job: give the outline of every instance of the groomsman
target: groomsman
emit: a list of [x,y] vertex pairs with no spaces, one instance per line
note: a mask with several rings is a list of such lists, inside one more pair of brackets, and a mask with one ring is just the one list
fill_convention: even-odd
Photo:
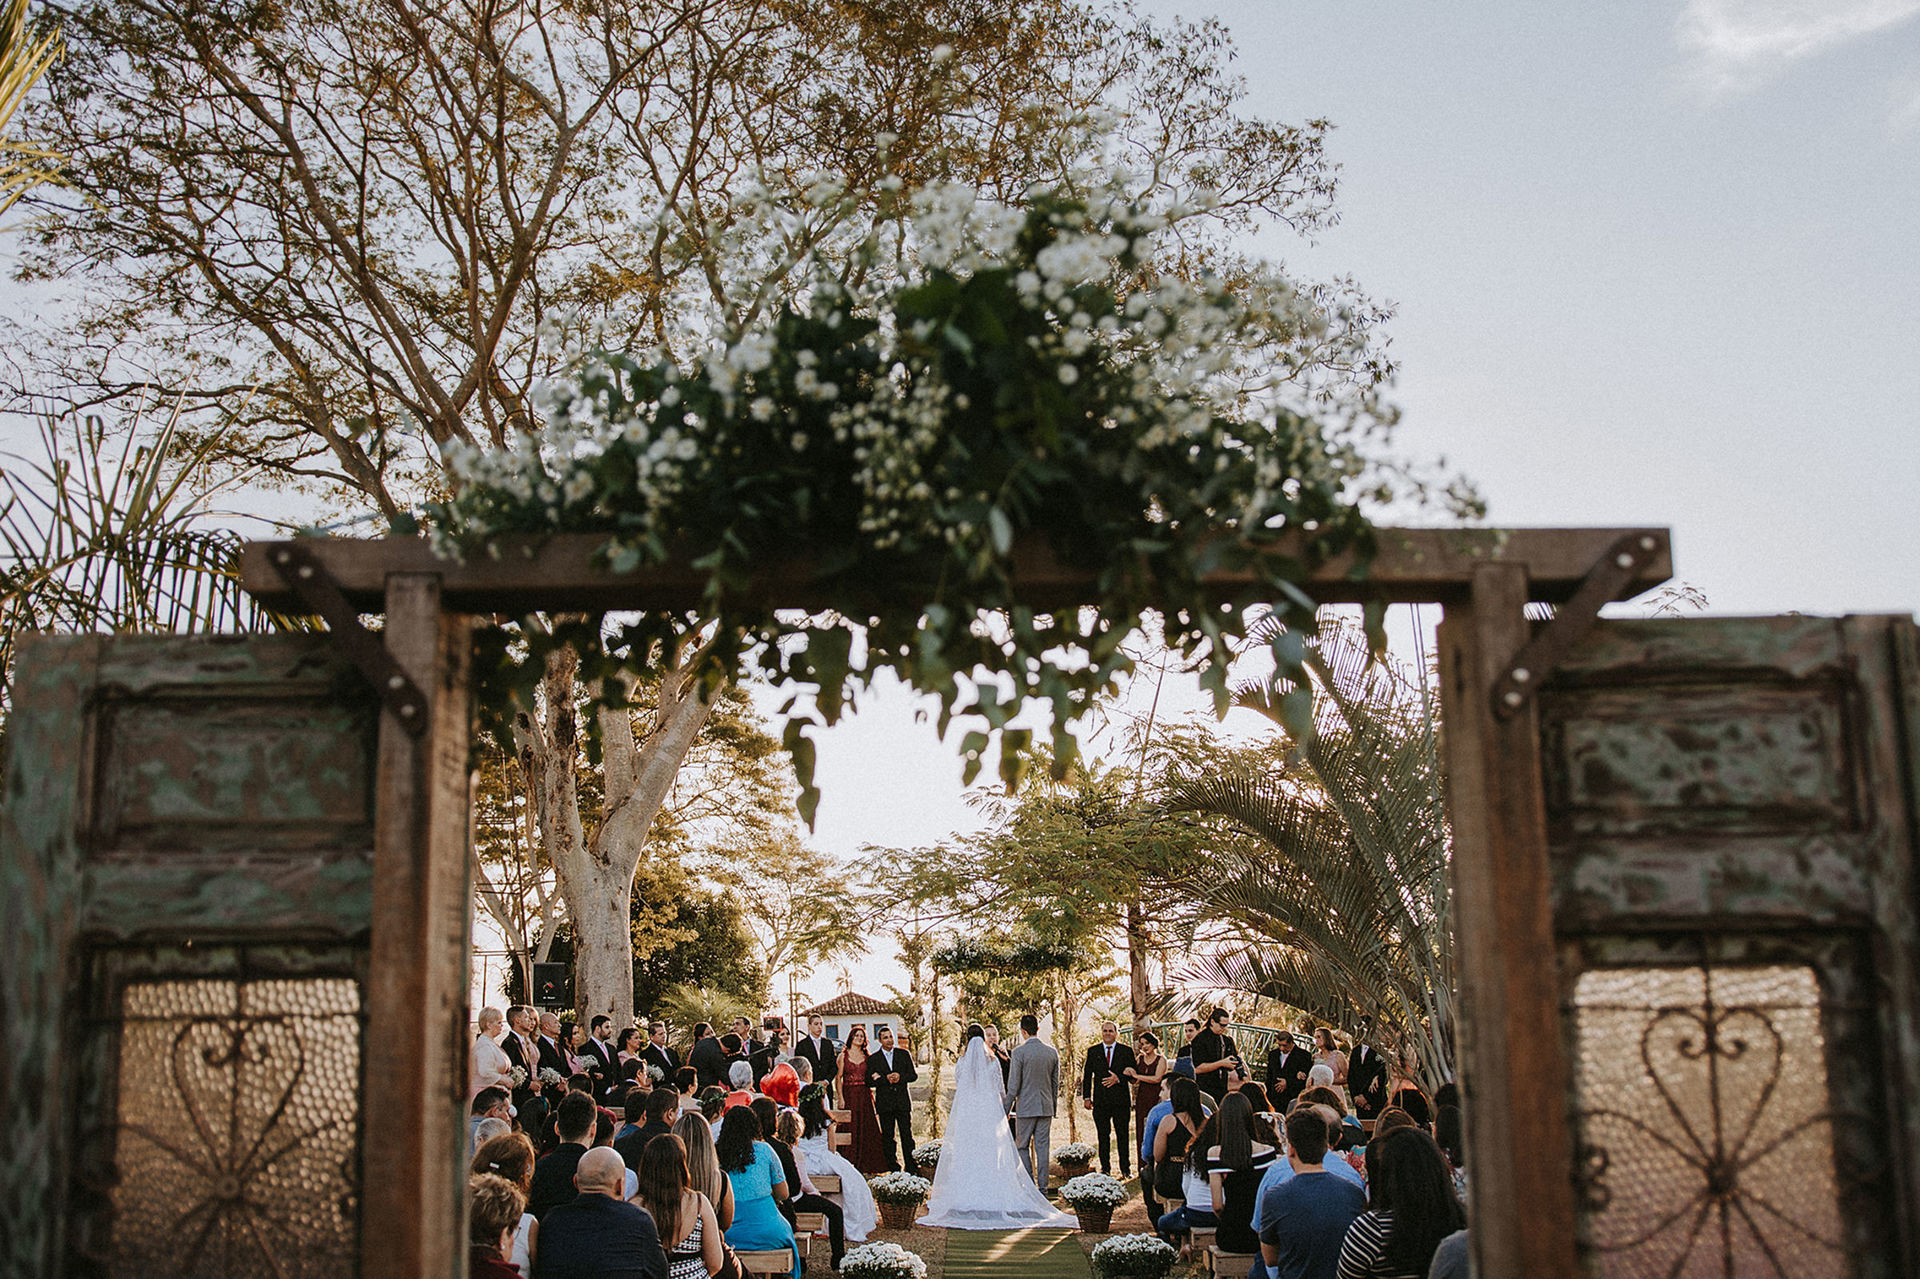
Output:
[[594,1082],[594,1094],[597,1100],[604,1100],[608,1090],[619,1077],[614,1050],[610,1042],[612,1035],[612,1021],[608,1015],[596,1015],[590,1022],[589,1036],[579,1054]]
[[1388,1067],[1385,1060],[1377,1050],[1362,1042],[1356,1037],[1355,1048],[1349,1059],[1347,1084],[1356,1117],[1364,1120],[1374,1118],[1385,1108],[1387,1100]]
[[671,1086],[681,1063],[679,1054],[667,1044],[667,1027],[664,1021],[654,1020],[649,1023],[649,1041],[639,1054],[644,1062],[659,1069],[662,1073],[664,1083]]
[[1269,1052],[1266,1067],[1266,1091],[1277,1113],[1284,1115],[1305,1088],[1314,1063],[1313,1055],[1290,1031],[1282,1031],[1276,1046]]
[[835,1081],[838,1074],[838,1052],[833,1042],[823,1036],[823,1020],[818,1014],[806,1018],[806,1033],[795,1047],[793,1055],[807,1059],[812,1064],[814,1081],[820,1083],[826,1088],[829,1105],[833,1102]]
[[[882,1027],[878,1033],[879,1048],[869,1059],[868,1070],[888,1170],[912,1169],[914,1147],[911,1129],[912,1123],[911,1101],[907,1086],[918,1078],[910,1052],[903,1048],[895,1048],[891,1028]],[[894,1134],[897,1130],[900,1161],[896,1163]]]
[[1124,1072],[1137,1064],[1130,1046],[1117,1043],[1117,1024],[1111,1020],[1101,1023],[1101,1042],[1089,1048],[1083,1068],[1082,1091],[1083,1106],[1093,1111],[1098,1138],[1101,1172],[1111,1175],[1111,1142],[1117,1142],[1122,1179],[1130,1176],[1129,1118],[1132,1112],[1132,1097]]
[[539,1054],[534,1040],[535,1014],[533,1009],[523,1005],[514,1005],[507,1010],[508,1033],[502,1039],[501,1046],[513,1065],[525,1071],[525,1082],[512,1090],[512,1104],[519,1113],[520,1126],[524,1131],[537,1136],[542,1130],[548,1107],[541,1095],[539,1080]]

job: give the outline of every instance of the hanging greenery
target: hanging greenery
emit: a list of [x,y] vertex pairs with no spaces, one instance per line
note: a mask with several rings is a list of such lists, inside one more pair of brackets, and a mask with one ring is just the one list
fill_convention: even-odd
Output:
[[[621,573],[677,560],[706,575],[705,600],[697,615],[578,619],[518,634],[535,656],[560,643],[580,650],[582,678],[618,699],[618,675],[702,629],[708,677],[724,679],[748,665],[817,690],[809,707],[789,700],[785,730],[809,822],[816,798],[809,727],[831,723],[880,669],[939,699],[939,730],[962,717],[968,782],[998,739],[1000,776],[1012,788],[1029,760],[1030,732],[1008,724],[1031,701],[1051,708],[1053,766],[1065,771],[1078,756],[1071,725],[1132,665],[1122,645],[1157,612],[1166,644],[1194,659],[1224,711],[1233,641],[1246,635],[1242,610],[1213,602],[1200,583],[1213,570],[1249,571],[1280,616],[1302,624],[1272,638],[1281,675],[1300,676],[1300,632],[1311,633],[1311,602],[1298,586],[1320,561],[1349,552],[1364,566],[1372,541],[1360,501],[1385,497],[1363,451],[1378,423],[1322,424],[1283,402],[1325,319],[1275,271],[1251,266],[1232,281],[1181,275],[1177,217],[1136,207],[1123,194],[1044,193],[1012,207],[949,183],[902,195],[846,268],[821,265],[794,296],[758,322],[735,320],[703,355],[590,351],[544,393],[545,428],[505,451],[448,450],[454,495],[428,513],[438,543],[449,555],[499,554],[499,538],[580,531],[605,534],[605,565]],[[1059,607],[1022,596],[1020,562],[1036,546],[1095,583],[1090,597]],[[810,616],[772,610],[755,584],[787,573],[827,606]],[[533,686],[544,663],[507,660],[504,635],[485,671]],[[1304,731],[1311,711],[1303,694],[1286,711]]]

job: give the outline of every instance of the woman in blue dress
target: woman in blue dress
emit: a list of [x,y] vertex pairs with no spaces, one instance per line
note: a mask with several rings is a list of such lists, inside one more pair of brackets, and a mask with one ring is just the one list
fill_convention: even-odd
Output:
[[761,1138],[760,1121],[749,1107],[737,1107],[726,1112],[716,1145],[717,1161],[731,1184],[735,1207],[732,1223],[725,1231],[726,1242],[740,1250],[788,1249],[794,1260],[793,1279],[802,1279],[802,1266],[792,1229],[776,1206],[789,1195],[782,1166],[773,1150]]

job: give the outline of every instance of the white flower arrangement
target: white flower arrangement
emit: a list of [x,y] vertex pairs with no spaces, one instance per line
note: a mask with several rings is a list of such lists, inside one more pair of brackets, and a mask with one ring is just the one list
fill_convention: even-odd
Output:
[[896,1171],[879,1174],[868,1181],[876,1202],[886,1204],[918,1204],[926,1199],[931,1189],[931,1182],[927,1179],[909,1173]]
[[1091,1145],[1081,1142],[1073,1142],[1062,1146],[1054,1152],[1054,1158],[1063,1165],[1084,1164],[1090,1163],[1098,1151]]
[[1092,1251],[1091,1262],[1097,1279],[1163,1279],[1178,1258],[1177,1250],[1153,1234],[1130,1234],[1110,1237],[1100,1242]]
[[658,1064],[648,1063],[645,1068],[645,1072],[652,1085],[659,1086],[665,1082],[665,1072]]
[[843,1279],[926,1279],[928,1268],[924,1260],[915,1253],[894,1243],[876,1242],[855,1247],[844,1255],[839,1272]]
[[508,1076],[512,1089],[517,1090],[525,1086],[528,1076],[528,1072],[523,1066],[515,1065],[510,1067]]
[[942,1150],[942,1142],[939,1138],[915,1144],[914,1153],[914,1162],[921,1167],[933,1168],[937,1166]]
[[560,1086],[565,1083],[564,1077],[555,1068],[547,1067],[540,1071],[539,1078],[543,1088],[551,1088]]
[[1128,1192],[1124,1184],[1109,1175],[1101,1173],[1087,1173],[1072,1178],[1061,1189],[1061,1200],[1076,1209],[1116,1208],[1128,1199]]

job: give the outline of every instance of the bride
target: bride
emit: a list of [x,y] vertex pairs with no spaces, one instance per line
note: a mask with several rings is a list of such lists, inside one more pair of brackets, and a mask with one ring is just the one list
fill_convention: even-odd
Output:
[[981,1026],[968,1026],[966,1047],[956,1070],[956,1083],[948,1125],[925,1214],[916,1225],[983,1230],[1007,1230],[1041,1226],[1074,1226],[1075,1217],[1056,1210],[1040,1192],[1017,1156],[1009,1129],[1003,1079],[997,1060],[987,1052]]

